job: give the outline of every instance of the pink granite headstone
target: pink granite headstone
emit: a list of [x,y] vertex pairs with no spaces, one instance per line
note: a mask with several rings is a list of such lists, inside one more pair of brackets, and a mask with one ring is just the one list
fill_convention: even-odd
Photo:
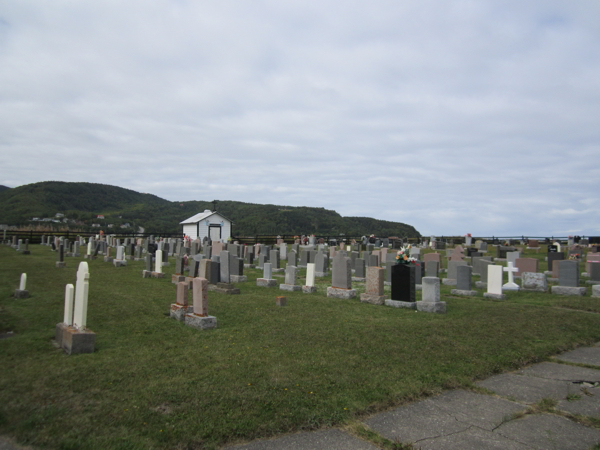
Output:
[[180,282],[177,284],[176,301],[177,305],[187,307],[188,305],[188,298],[189,284],[184,282]]
[[587,254],[586,263],[586,272],[589,273],[591,272],[590,266],[590,262],[600,262],[600,253],[591,253],[591,252]]
[[194,314],[203,317],[208,317],[208,279],[200,277],[193,280],[193,306]]
[[539,272],[539,260],[535,258],[517,258],[515,262],[516,268],[519,270],[514,274],[519,276],[525,272],[530,272],[535,273]]

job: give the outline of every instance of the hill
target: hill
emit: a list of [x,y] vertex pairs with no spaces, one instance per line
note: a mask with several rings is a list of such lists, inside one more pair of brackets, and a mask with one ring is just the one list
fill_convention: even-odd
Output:
[[[148,232],[181,232],[179,222],[206,209],[213,209],[213,203],[205,201],[172,202],[150,194],[145,194],[119,187],[101,184],[49,181],[26,185],[10,189],[0,190],[0,223],[11,225],[28,225],[33,218],[66,222],[70,226],[89,227],[93,224],[98,224],[106,231],[111,231],[107,226],[112,223],[114,232],[122,225],[128,224],[135,230],[141,226]],[[276,234],[358,235],[375,234],[379,236],[417,237],[421,235],[412,226],[402,223],[385,221],[363,217],[342,217],[335,211],[322,208],[256,204],[233,201],[218,201],[217,210],[234,222],[233,233],[237,236],[271,235]],[[58,219],[54,217],[57,213],[65,214]],[[98,218],[101,214],[105,219]]]

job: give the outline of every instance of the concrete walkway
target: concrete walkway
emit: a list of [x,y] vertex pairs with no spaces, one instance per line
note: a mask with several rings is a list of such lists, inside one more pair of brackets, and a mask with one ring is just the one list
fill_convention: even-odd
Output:
[[[441,395],[375,415],[362,422],[382,436],[395,442],[412,443],[415,449],[428,450],[589,450],[600,443],[600,429],[585,426],[567,418],[576,415],[600,418],[600,342],[592,347],[580,348],[557,356],[554,362],[543,362],[514,372],[497,375],[475,384],[487,390],[490,394],[461,390],[447,391]],[[281,436],[273,439],[253,441],[247,444],[225,447],[230,450],[378,450],[377,446],[339,429],[328,429]],[[529,408],[543,399],[553,399],[557,403],[555,412],[532,412]],[[19,450],[29,448],[16,445],[10,440],[0,437],[0,450]],[[595,369],[563,364],[558,361],[595,366]]]
[[[593,347],[581,348],[557,356],[554,362],[543,362],[512,373],[497,375],[476,384],[490,394],[461,390],[448,391],[441,395],[375,415],[363,421],[365,425],[391,441],[407,444],[412,443],[415,449],[428,450],[524,450],[528,449],[551,450],[588,450],[600,443],[600,429],[585,426],[571,419],[576,415],[600,418],[600,342]],[[277,449],[300,450],[342,449],[351,450],[377,450],[377,446],[338,429],[329,429],[295,434],[228,447],[229,450],[273,450]],[[557,409],[551,413],[529,409],[543,399],[554,399]],[[593,365],[595,369],[563,364],[559,362]]]

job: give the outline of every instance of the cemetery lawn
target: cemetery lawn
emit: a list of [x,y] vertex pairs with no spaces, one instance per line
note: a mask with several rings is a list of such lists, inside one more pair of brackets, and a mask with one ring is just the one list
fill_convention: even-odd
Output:
[[[128,267],[116,268],[100,259],[89,261],[90,275],[88,327],[97,333],[96,353],[68,356],[52,345],[56,324],[62,321],[65,284],[74,282],[80,258],[66,258],[67,269],[55,269],[56,255],[48,247],[33,245],[31,255],[23,255],[6,246],[0,246],[0,335],[12,331],[15,336],[0,339],[0,433],[39,448],[76,449],[213,449],[223,445],[290,432],[345,424],[371,413],[457,387],[472,387],[475,380],[548,358],[555,353],[600,340],[600,299],[563,297],[542,293],[510,293],[504,302],[484,300],[481,293],[474,299],[450,296],[451,286],[442,286],[442,300],[449,302],[446,316],[365,304],[357,300],[328,299],[325,294],[331,277],[319,279],[318,293],[310,295],[256,287],[255,280],[263,272],[248,269],[249,283],[238,284],[243,294],[229,296],[209,292],[209,312],[218,318],[218,329],[202,331],[190,328],[168,317],[169,305],[175,301],[175,287],[169,279],[175,264],[165,268],[167,279],[142,279],[143,263],[130,261]],[[27,272],[30,298],[18,300],[12,297],[22,272]],[[275,307],[275,298],[280,294],[288,297],[288,307]]]

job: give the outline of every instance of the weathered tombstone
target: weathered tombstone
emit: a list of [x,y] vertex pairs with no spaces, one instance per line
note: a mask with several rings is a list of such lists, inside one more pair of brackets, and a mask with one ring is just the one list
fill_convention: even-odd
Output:
[[361,282],[365,282],[366,280],[365,260],[358,257],[355,261],[355,276],[351,279],[354,281]]
[[466,265],[462,265],[457,267],[457,289],[454,289],[450,292],[454,295],[469,296],[475,296],[478,292],[472,289],[472,267]]
[[293,250],[289,252],[287,256],[287,265],[289,265],[296,266],[297,260],[297,252]]
[[95,349],[96,335],[93,331],[87,329],[87,317],[89,286],[89,271],[87,262],[80,262],[78,269],[74,300],[73,299],[73,284],[68,284],[65,291],[65,302],[64,321],[56,325],[56,339],[58,344],[64,349],[67,354],[93,353]]
[[586,281],[587,284],[600,284],[600,262],[588,262],[589,266],[588,273],[590,280]]
[[218,261],[214,260],[206,260],[208,265],[209,261],[211,266],[210,271],[210,278],[206,278],[209,280],[209,284],[217,286],[216,285],[221,282],[220,277],[220,264]]
[[280,245],[280,259],[283,260],[287,260],[288,250],[287,244],[283,243],[281,244]]
[[66,263],[64,261],[64,248],[63,244],[60,244],[58,248],[57,258],[56,265],[57,268],[64,268],[66,267]]
[[217,318],[208,314],[208,280],[201,277],[200,278],[196,278],[192,281],[193,303],[193,312],[188,312],[184,317],[185,325],[200,329],[211,329],[217,327]]
[[151,277],[152,273],[152,265],[153,259],[152,254],[148,253],[145,257],[145,268],[142,272],[142,276],[143,278],[147,278]]
[[20,281],[19,288],[15,290],[15,295],[14,293],[15,298],[23,299],[29,297],[29,293],[26,287],[27,276],[26,273],[22,273],[20,279]]
[[385,303],[384,288],[384,268],[380,267],[370,266],[367,271],[366,292],[360,295],[361,302],[369,303],[377,305],[382,305]]
[[425,265],[425,273],[427,278],[438,278],[439,274],[439,263],[436,261],[428,261],[424,263]]
[[318,253],[315,258],[315,275],[318,277],[324,277],[328,276],[329,259],[326,255],[322,253]]
[[162,268],[163,264],[162,265],[163,257],[163,251],[161,250],[156,250],[155,255],[155,269],[153,273],[152,271],[152,277],[158,278],[162,278],[166,275],[162,272]]
[[520,259],[520,252],[518,251],[514,251],[512,252],[507,252],[506,256],[507,262],[511,262],[513,265],[513,267],[516,267],[516,261],[519,257]]
[[260,287],[269,287],[269,288],[277,286],[277,280],[272,278],[272,268],[271,263],[264,263],[263,278],[258,278],[256,281],[256,285]]
[[546,275],[542,273],[526,272],[522,272],[521,276],[522,284],[522,290],[529,291],[548,292],[548,284],[547,280]]
[[442,281],[444,285],[457,285],[457,268],[461,266],[465,266],[468,264],[464,261],[449,261],[448,266],[448,273],[447,278],[443,279]]
[[317,289],[315,284],[316,274],[316,268],[314,263],[308,263],[307,265],[306,280],[305,284],[302,288],[303,293],[314,293]]
[[235,283],[245,282],[248,280],[246,275],[244,275],[244,260],[236,255],[230,254],[229,260],[229,264],[230,282]]
[[294,266],[290,266],[288,265],[285,270],[285,283],[280,285],[280,290],[293,291],[298,291],[302,290],[302,286],[296,286],[297,268]]
[[220,255],[220,281],[224,283],[231,283],[230,276],[230,270],[229,259],[230,255],[229,251],[225,250],[221,250]]
[[170,311],[170,317],[182,322],[185,321],[185,316],[188,312],[188,298],[189,284],[185,282],[180,282],[177,284],[176,299],[176,303],[171,304]]
[[117,253],[115,259],[113,260],[113,264],[115,267],[119,267],[126,266],[127,264],[127,260],[125,260],[125,250],[124,246],[118,246],[117,249]]
[[600,253],[590,252],[587,255],[585,264],[586,272],[590,273],[590,268],[592,264],[596,262],[600,262]]
[[272,265],[273,271],[273,272],[277,272],[282,271],[280,264],[280,255],[278,250],[270,250],[269,255],[269,260]]
[[[416,303],[417,310],[423,312],[439,313],[444,314],[447,312],[447,303],[440,301],[440,279],[436,277],[422,277],[422,300],[417,302]],[[437,264],[437,261],[430,261],[431,264]]]
[[332,277],[332,286],[327,288],[327,296],[330,297],[347,299],[356,297],[357,293],[355,289],[352,289],[352,276],[350,262],[350,258],[346,257],[342,252],[338,252],[333,260]]

